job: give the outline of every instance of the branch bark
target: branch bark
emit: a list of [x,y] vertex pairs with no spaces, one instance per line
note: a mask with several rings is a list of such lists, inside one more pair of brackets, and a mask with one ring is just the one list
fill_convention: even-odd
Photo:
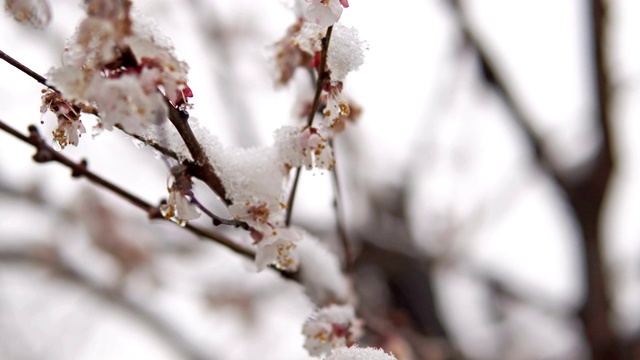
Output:
[[449,0],[467,45],[472,47],[476,52],[481,65],[485,80],[495,89],[512,115],[513,119],[525,135],[534,152],[535,160],[564,194],[572,214],[581,232],[583,269],[586,279],[586,295],[584,303],[577,314],[583,324],[590,355],[593,360],[614,360],[622,358],[620,342],[612,328],[610,301],[606,286],[606,278],[601,247],[603,239],[600,221],[606,194],[610,181],[614,165],[612,152],[611,115],[611,96],[606,57],[606,0],[590,0],[588,5],[590,21],[588,25],[592,64],[591,71],[594,78],[595,116],[598,127],[602,135],[601,147],[591,161],[590,171],[578,179],[572,178],[555,167],[545,148],[543,137],[532,128],[533,122],[517,101],[515,94],[507,80],[501,73],[496,61],[471,27],[460,0]]

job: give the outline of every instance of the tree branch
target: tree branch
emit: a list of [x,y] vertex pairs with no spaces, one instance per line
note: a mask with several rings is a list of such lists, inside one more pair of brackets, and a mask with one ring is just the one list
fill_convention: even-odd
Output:
[[[312,106],[309,112],[307,120],[307,127],[311,127],[316,114],[319,110],[321,93],[326,82],[326,81],[330,79],[330,74],[326,69],[326,64],[333,26],[329,26],[322,44],[321,57],[319,65],[317,70],[318,74],[316,85],[315,94],[313,100]],[[290,224],[297,187],[301,173],[301,167],[298,166],[294,179],[287,203],[287,210],[285,220],[285,224],[288,228]]]
[[612,150],[610,85],[607,73],[605,43],[606,39],[605,12],[605,0],[593,0],[589,1],[590,21],[589,28],[591,41],[592,72],[595,79],[594,88],[597,123],[602,135],[602,145],[592,161],[591,171],[578,179],[567,178],[556,168],[544,149],[544,143],[541,136],[535,132],[532,126],[533,122],[517,102],[514,93],[485,46],[472,30],[460,0],[449,0],[467,44],[476,50],[485,79],[497,92],[512,115],[513,119],[522,130],[534,151],[536,160],[565,195],[573,215],[581,230],[584,272],[587,284],[587,293],[585,302],[578,314],[584,326],[592,360],[615,360],[621,358],[619,342],[612,328],[610,302],[605,284],[606,280],[602,261],[600,217],[602,213],[604,200],[613,168]]
[[[151,204],[87,169],[87,165],[86,161],[76,163],[47,145],[38,132],[36,126],[29,126],[30,135],[26,136],[17,131],[7,124],[0,120],[0,129],[21,140],[31,145],[36,149],[36,153],[33,157],[34,161],[41,163],[52,162],[57,162],[72,170],[72,177],[78,178],[83,177],[95,184],[106,189],[123,198],[135,206],[146,212],[150,219],[164,219],[158,207]],[[185,228],[195,234],[223,245],[237,253],[252,259],[255,255],[254,251],[236,243],[220,234],[204,230],[188,224]]]

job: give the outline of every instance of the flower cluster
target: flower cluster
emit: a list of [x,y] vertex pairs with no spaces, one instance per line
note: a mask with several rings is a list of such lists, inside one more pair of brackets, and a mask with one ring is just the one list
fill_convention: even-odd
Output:
[[329,353],[334,349],[347,346],[349,345],[360,336],[360,321],[356,319],[353,307],[348,305],[332,305],[316,311],[305,323],[302,332],[305,337],[305,341],[304,346],[312,356],[318,356]]
[[155,37],[146,30],[149,26],[142,21],[132,21],[130,14],[132,1],[126,0],[111,1],[103,0],[85,1],[87,16],[80,24],[74,36],[70,39],[63,55],[63,66],[51,69],[47,74],[49,84],[55,87],[70,102],[99,116],[99,128],[111,129],[117,125],[128,131],[140,133],[151,126],[164,121],[167,115],[167,105],[165,97],[176,107],[188,107],[187,99],[193,95],[187,84],[187,75],[188,67],[182,62],[176,59],[170,46],[159,44]]

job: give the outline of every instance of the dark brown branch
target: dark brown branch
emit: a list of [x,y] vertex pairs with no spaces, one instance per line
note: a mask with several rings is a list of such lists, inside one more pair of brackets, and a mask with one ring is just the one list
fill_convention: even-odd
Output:
[[0,50],[0,58],[14,67],[19,70],[43,85],[55,90],[56,89],[48,85],[45,78],[13,58],[7,54]]
[[583,324],[590,352],[590,357],[595,360],[615,360],[621,358],[620,347],[611,323],[611,313],[609,296],[605,285],[606,281],[601,248],[602,240],[600,222],[604,200],[611,176],[614,162],[612,154],[611,113],[610,88],[606,60],[606,21],[604,0],[593,0],[589,2],[590,20],[589,27],[591,45],[592,71],[594,78],[594,88],[597,125],[602,135],[601,147],[591,161],[590,171],[577,180],[569,178],[553,165],[549,155],[545,153],[542,138],[532,127],[532,121],[515,99],[514,92],[499,70],[499,66],[491,56],[486,47],[470,27],[460,0],[449,0],[452,6],[467,44],[476,50],[486,80],[497,92],[511,113],[515,122],[519,125],[534,151],[536,160],[556,184],[565,194],[573,215],[581,230],[584,272],[586,276],[587,288],[586,300],[578,314]]
[[79,269],[64,261],[59,255],[54,248],[39,246],[29,248],[25,247],[21,248],[0,249],[0,262],[4,264],[24,264],[41,267],[49,270],[61,280],[67,281],[87,290],[98,299],[103,300],[128,314],[152,331],[167,345],[183,358],[194,360],[201,360],[212,359],[212,355],[200,352],[192,342],[185,338],[182,332],[175,328],[159,315],[140,304],[127,298],[124,294],[108,286],[98,284]]
[[[33,157],[34,161],[41,163],[52,162],[56,162],[61,164],[72,170],[72,177],[83,177],[93,183],[110,191],[123,198],[135,206],[146,212],[150,219],[164,219],[158,207],[151,204],[87,169],[87,165],[85,161],[76,163],[47,145],[38,132],[36,126],[29,126],[30,135],[26,136],[17,131],[7,124],[0,120],[0,129],[36,148],[36,153]],[[246,248],[219,234],[203,230],[188,224],[185,228],[195,234],[223,245],[240,254],[252,259],[255,254],[252,250]]]
[[[307,126],[311,127],[316,114],[318,112],[320,105],[320,99],[322,91],[326,81],[330,79],[330,74],[326,69],[326,64],[333,26],[329,26],[326,33],[322,46],[320,63],[317,70],[318,74],[313,102],[307,120]],[[298,184],[301,173],[301,168],[298,166],[294,179],[287,203],[287,210],[285,220],[285,225],[289,226],[291,222],[291,218]]]
[[167,106],[169,110],[169,119],[183,140],[188,150],[193,158],[193,162],[188,162],[187,165],[190,173],[201,180],[217,195],[228,205],[232,203],[226,196],[226,191],[221,180],[215,171],[203,147],[199,142],[196,137],[188,122],[189,114],[185,111],[178,110],[165,98]]
[[204,213],[211,219],[214,226],[226,225],[228,226],[239,227],[245,230],[249,230],[249,225],[245,222],[234,219],[227,219],[220,217],[216,215],[207,208],[194,197],[190,201],[195,205]]

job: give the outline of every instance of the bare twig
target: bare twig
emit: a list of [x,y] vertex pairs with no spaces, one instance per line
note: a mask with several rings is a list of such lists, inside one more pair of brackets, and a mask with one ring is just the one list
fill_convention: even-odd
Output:
[[[316,85],[315,93],[312,106],[309,112],[307,120],[307,126],[311,127],[316,114],[319,110],[321,93],[326,82],[326,81],[330,79],[330,74],[326,69],[326,63],[333,27],[334,26],[329,26],[324,39],[321,52],[321,57],[318,69],[318,75]],[[289,226],[291,222],[292,211],[298,184],[301,173],[301,168],[298,166],[294,179],[287,203],[287,210],[285,220],[285,225]]]
[[45,78],[13,58],[1,50],[0,51],[0,58],[14,67],[27,75],[43,85],[55,90],[52,86],[48,85]]
[[195,197],[191,199],[191,203],[195,204],[195,205],[209,217],[211,218],[214,226],[225,225],[239,227],[245,230],[249,230],[249,225],[245,222],[234,219],[226,219],[218,216],[214,214],[201,203],[200,203]]
[[[52,148],[42,139],[35,126],[29,126],[30,136],[25,136],[7,124],[0,120],[0,129],[36,148],[36,153],[33,157],[34,161],[41,163],[52,162],[57,162],[71,169],[73,178],[84,177],[93,183],[110,191],[123,198],[135,206],[146,212],[150,219],[164,219],[158,207],[151,204],[87,169],[87,164],[85,160],[77,163],[56,151]],[[255,253],[251,250],[244,247],[227,238],[222,235],[201,229],[188,224],[185,228],[195,234],[223,245],[240,254],[250,258],[254,257]]]

